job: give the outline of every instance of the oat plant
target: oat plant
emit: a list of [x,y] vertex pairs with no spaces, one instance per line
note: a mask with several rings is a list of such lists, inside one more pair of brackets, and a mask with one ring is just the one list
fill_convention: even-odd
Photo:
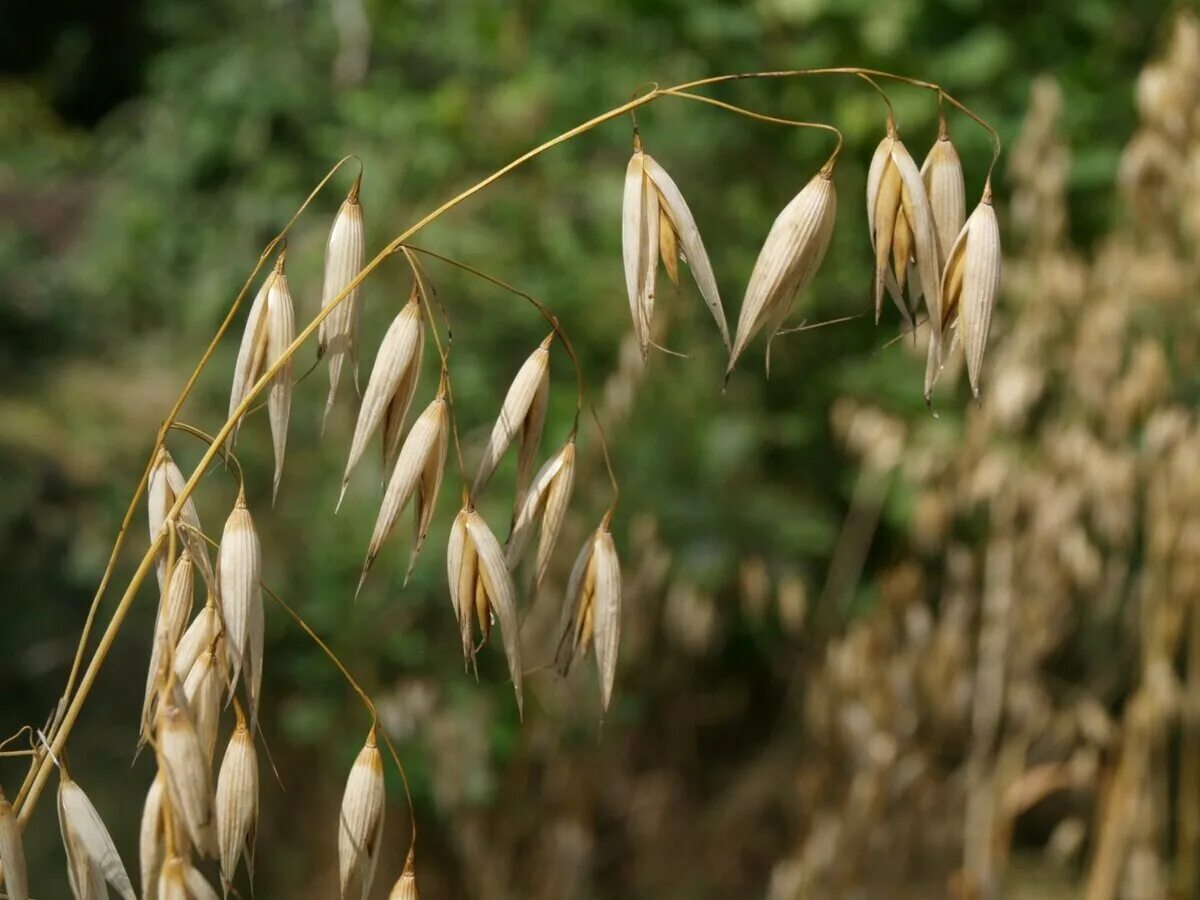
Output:
[[[60,702],[45,729],[21,728],[30,737],[29,768],[10,806],[0,794],[0,855],[8,898],[28,897],[20,835],[57,767],[63,844],[71,887],[77,900],[107,897],[106,882],[127,898],[135,893],[100,814],[68,774],[63,753],[102,666],[153,569],[159,594],[138,742],[158,768],[144,807],[139,845],[142,898],[217,897],[206,872],[216,873],[226,895],[241,868],[253,873],[259,806],[258,756],[266,610],[284,613],[321,648],[361,699],[368,722],[366,743],[348,775],[341,809],[325,811],[329,840],[338,846],[341,897],[368,897],[381,855],[406,860],[392,897],[417,897],[414,819],[407,849],[384,833],[384,748],[408,787],[399,759],[370,699],[344,664],[289,605],[262,582],[264,547],[254,523],[271,509],[250,509],[234,442],[240,430],[262,427],[253,414],[264,395],[274,455],[271,497],[289,503],[284,476],[297,352],[315,336],[318,360],[328,364],[329,387],[321,428],[335,403],[354,401],[343,380],[358,388],[365,338],[361,324],[366,281],[388,259],[400,257],[412,275],[412,291],[379,343],[365,383],[342,479],[342,493],[371,444],[377,443],[389,474],[360,579],[360,587],[409,506],[415,521],[407,571],[418,565],[449,460],[457,471],[462,507],[438,538],[447,542],[447,586],[466,667],[471,669],[498,625],[519,714],[524,714],[521,614],[541,588],[572,499],[577,453],[598,449],[613,485],[611,502],[579,550],[567,584],[555,660],[563,676],[590,651],[597,661],[601,713],[609,708],[616,686],[621,626],[621,567],[612,526],[619,486],[579,359],[551,307],[491,274],[412,243],[425,227],[540,155],[601,125],[631,117],[634,151],[625,171],[620,236],[632,327],[643,361],[662,344],[655,317],[659,270],[679,289],[685,266],[729,356],[725,377],[763,331],[770,347],[819,270],[835,227],[842,135],[833,124],[786,119],[745,109],[696,91],[741,79],[851,77],[874,88],[886,105],[882,139],[868,169],[867,210],[875,267],[862,281],[879,320],[885,292],[898,308],[905,330],[927,327],[932,336],[926,384],[928,398],[951,348],[961,343],[976,398],[999,277],[1000,251],[990,178],[1001,146],[993,128],[936,84],[871,70],[831,68],[718,76],[645,92],[541,144],[425,214],[364,263],[364,207],[369,205],[369,180],[360,165],[328,236],[319,310],[301,328],[285,268],[288,233],[314,200],[355,158],[335,164],[263,253],[162,423],[92,604]],[[637,129],[635,111],[666,99],[703,103],[756,120],[819,131],[835,139],[831,153],[771,225],[748,281],[732,337],[712,264],[683,189],[647,149],[653,138]],[[455,412],[450,321],[425,269],[453,265],[526,299],[549,331],[514,374],[473,477],[469,477]],[[920,169],[904,143],[882,80],[927,89],[939,104],[938,140]],[[959,112],[987,131],[995,147],[976,211],[965,218],[963,169],[950,138],[947,111]],[[85,665],[92,627],[144,494],[148,509],[150,542]],[[565,354],[575,368],[576,413],[569,435],[545,435],[552,355]],[[202,376],[229,379],[228,418],[211,433],[179,420],[181,409]],[[237,480],[237,492],[219,538],[200,521],[193,498],[214,463]],[[507,455],[516,456],[516,489],[507,531],[485,520],[477,504]],[[203,441],[203,456],[189,475],[177,468],[166,445],[176,439]],[[233,372],[209,372],[215,349],[238,326],[242,335]],[[593,448],[579,428],[585,410],[596,417]],[[423,382],[433,398],[409,424]],[[534,547],[529,578],[517,577],[528,548]],[[436,375],[425,371],[429,338],[436,356]],[[266,268],[244,319],[240,306]],[[222,719],[232,734],[216,759]],[[539,463],[545,438],[555,449]]]

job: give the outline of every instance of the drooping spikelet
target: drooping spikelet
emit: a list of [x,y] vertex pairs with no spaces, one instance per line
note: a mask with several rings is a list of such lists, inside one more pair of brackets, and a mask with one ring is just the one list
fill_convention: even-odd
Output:
[[[265,280],[251,307],[235,367],[229,410],[231,416],[247,397],[252,387],[265,372],[279,361],[294,338],[294,307],[284,270],[286,251],[280,254],[275,267]],[[271,382],[268,398],[268,410],[274,447],[275,465],[273,496],[277,493],[283,467],[293,387],[291,373],[292,366],[290,359],[277,370]],[[236,428],[229,444],[236,440]]]
[[546,573],[554,547],[560,534],[573,488],[576,456],[575,437],[573,433],[562,448],[547,460],[534,478],[514,523],[507,547],[506,562],[510,569],[515,569],[534,530],[540,522],[540,533],[533,575],[531,593],[535,595]]
[[212,858],[217,856],[213,810],[212,780],[210,766],[186,706],[175,704],[174,699],[163,696],[160,701],[156,732],[159,763],[165,781],[166,793],[171,809],[182,823],[190,841],[202,855]]
[[217,636],[222,627],[213,596],[209,594],[205,606],[197,615],[180,639],[175,649],[173,661],[176,679],[181,682],[185,680],[202,652],[213,646]]
[[525,361],[511,384],[485,450],[472,490],[472,496],[477,498],[486,486],[507,449],[519,433],[521,440],[518,461],[516,501],[516,509],[520,508],[540,442],[548,405],[549,375],[549,348],[554,336],[552,332]]
[[410,848],[402,873],[388,895],[388,900],[419,900],[416,884],[414,860],[414,849]]
[[393,321],[382,341],[364,394],[343,479],[339,507],[352,472],[361,458],[375,430],[384,421],[384,456],[385,468],[390,464],[418,381],[422,356],[424,328],[421,305],[415,287],[409,301]]
[[995,298],[999,288],[1001,265],[1001,249],[998,223],[992,203],[990,181],[985,187],[982,199],[965,223],[950,252],[943,277],[942,286],[946,310],[943,329],[957,317],[966,359],[969,381],[973,395],[978,399],[982,364],[987,341]]
[[[885,289],[891,295],[908,327],[912,328],[912,319],[901,294],[896,271],[897,256],[901,257],[901,269],[906,270],[908,256],[914,256],[934,333],[940,337],[941,308],[940,269],[941,256],[930,202],[918,168],[899,137],[893,120],[889,114],[886,136],[877,147],[869,167],[867,185],[867,210],[871,242],[876,256],[874,282],[875,312],[877,322],[882,312],[882,300]],[[898,233],[900,254],[895,253]]]
[[489,639],[493,614],[499,620],[505,652],[516,696],[519,716],[523,709],[522,674],[519,629],[516,612],[515,589],[499,543],[485,521],[469,502],[458,514],[452,526],[447,553],[447,568],[451,600],[459,624],[465,660],[473,660],[475,652],[473,618],[478,620],[484,644]]
[[372,726],[365,743],[352,766],[343,797],[339,819],[338,846],[340,881],[340,894],[343,899],[357,886],[363,900],[369,895],[379,857],[384,819],[385,798],[382,759],[376,744],[375,726]]
[[57,801],[60,829],[67,857],[69,882],[76,900],[106,900],[106,881],[126,900],[137,900],[127,873],[109,833],[98,813],[85,793],[64,771],[60,770],[61,775]]
[[642,150],[639,139],[627,168],[624,189],[622,223],[623,260],[634,329],[644,359],[648,354],[656,289],[656,276],[660,257],[672,283],[678,288],[678,260],[681,256],[688,263],[698,288],[714,317],[727,351],[730,346],[728,329],[714,274],[691,211],[674,181],[653,158]]
[[[359,194],[362,179],[361,173],[355,180],[335,219],[326,245],[322,309],[331,304],[362,269],[364,248],[364,226]],[[344,362],[349,361],[357,390],[358,380],[358,343],[361,319],[361,286],[352,289],[320,324],[318,332],[318,359],[328,358],[330,386],[322,421],[322,429],[336,398]]]
[[[167,525],[166,516],[186,486],[186,481],[165,447],[160,449],[150,473],[147,490],[150,536],[152,542]],[[213,575],[210,560],[192,497],[190,495],[181,507],[178,517],[178,534],[186,545],[206,584],[211,587]],[[160,592],[166,587],[168,541],[164,541],[157,556],[157,569]]]
[[166,855],[163,798],[163,776],[160,771],[150,785],[144,804],[139,833],[139,853],[142,893],[142,900],[157,900],[159,876]]
[[576,560],[568,580],[562,632],[556,657],[560,673],[566,675],[575,659],[583,655],[594,643],[603,709],[608,708],[614,683],[620,636],[621,583],[619,563],[606,515],[598,529],[589,536]]
[[261,674],[263,601],[260,581],[262,564],[260,542],[245,500],[244,490],[239,490],[237,501],[224,526],[218,557],[221,606],[224,617],[231,669],[229,691],[232,696],[244,665],[247,672],[246,688],[252,723],[256,724]]
[[253,741],[240,708],[235,704],[237,723],[225,753],[218,777],[215,802],[216,806],[217,834],[222,884],[226,891],[234,876],[239,858],[244,856],[247,870],[253,880],[254,849],[259,807],[259,789],[257,760]]
[[11,900],[29,900],[27,870],[20,828],[12,807],[2,789],[0,789],[0,869],[2,873],[0,884],[4,886],[6,896]]
[[179,641],[192,609],[194,600],[194,581],[193,564],[189,553],[186,549],[175,562],[166,590],[161,597],[156,617],[151,654],[144,695],[141,720],[145,728],[152,720],[153,706],[158,694],[160,679],[166,676],[166,658],[169,652]]
[[763,325],[768,325],[768,343],[772,339],[790,312],[796,297],[806,289],[824,259],[834,228],[836,216],[836,191],[832,182],[833,166],[830,162],[786,205],[776,218],[761,249],[746,289],[727,372],[732,372],[738,358]]
[[216,743],[222,692],[222,675],[215,650],[205,649],[193,665],[184,684],[184,691],[200,744],[206,759],[211,766]]
[[946,122],[943,116],[939,116],[939,129],[937,138],[922,164],[920,172],[929,199],[943,265],[948,257],[954,242],[965,221],[965,183],[960,158],[950,138]]
[[410,574],[430,524],[444,470],[449,434],[449,411],[444,381],[436,397],[415,421],[401,448],[378,514],[359,584],[359,589],[403,509],[415,493],[417,502],[414,508],[415,530],[408,570]]

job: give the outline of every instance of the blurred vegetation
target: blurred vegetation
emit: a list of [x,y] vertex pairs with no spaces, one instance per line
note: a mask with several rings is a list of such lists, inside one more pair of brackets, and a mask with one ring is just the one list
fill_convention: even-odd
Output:
[[[362,159],[369,251],[429,209],[539,141],[624,101],[641,86],[739,71],[860,64],[939,81],[1013,141],[1039,75],[1053,76],[1067,100],[1056,125],[1073,156],[1064,184],[1070,244],[1085,253],[1123,219],[1112,192],[1121,152],[1135,130],[1134,77],[1164,38],[1169,3],[1084,0],[982,4],[978,0],[532,3],[333,0],[329,3],[149,0],[117,4],[49,3],[11,11],[0,45],[0,481],[7,612],[0,642],[4,727],[44,722],[59,694],[87,606],[157,425],[265,244],[334,162],[349,153]],[[610,434],[624,496],[616,529],[631,604],[646,621],[628,628],[615,706],[600,731],[593,669],[583,666],[565,683],[542,671],[519,728],[499,652],[484,652],[479,686],[464,675],[444,590],[443,542],[458,486],[448,478],[440,518],[411,583],[402,591],[402,542],[394,538],[356,604],[351,597],[377,506],[379,467],[359,473],[339,516],[332,513],[354,414],[346,396],[319,440],[326,372],[317,369],[297,390],[280,503],[269,509],[270,448],[264,415],[247,425],[240,447],[265,548],[266,576],[383,701],[412,779],[422,829],[422,890],[428,897],[762,897],[774,863],[794,842],[785,821],[729,835],[734,808],[779,785],[724,789],[772,753],[808,753],[796,708],[797,675],[824,655],[829,639],[879,602],[879,575],[908,550],[914,493],[892,494],[860,577],[823,592],[840,529],[863,483],[829,410],[847,396],[899,421],[926,424],[920,357],[866,319],[780,340],[766,382],[757,347],[722,394],[723,350],[693,287],[663,298],[667,343],[691,358],[653,356],[646,375],[631,377],[618,352],[629,325],[620,260],[619,205],[631,129],[622,120],[556,149],[430,227],[416,241],[512,282],[554,308],[578,348],[597,402],[607,410],[633,377],[637,398]],[[268,609],[266,736],[283,784],[265,783],[258,887],[262,896],[330,896],[337,797],[368,723],[332,667],[282,615]],[[664,100],[638,114],[643,139],[684,190],[709,248],[731,320],[769,222],[829,154],[825,135],[746,121],[700,105]],[[795,316],[813,321],[867,311],[870,260],[862,204],[866,164],[884,126],[880,99],[852,77],[728,85],[716,94],[759,111],[838,124],[849,141],[838,172],[839,226],[825,266]],[[153,617],[149,596],[134,614],[71,744],[75,772],[105,814],[131,870],[147,762],[128,771]],[[477,453],[511,374],[546,330],[530,306],[434,262],[429,267],[454,325],[452,366],[464,440]],[[318,198],[289,241],[289,273],[300,318],[316,313],[326,229],[353,175],[345,174]],[[608,502],[595,441],[586,441],[573,523],[538,611],[551,618],[575,544]],[[398,261],[367,282],[364,377],[383,329],[407,296],[409,279]],[[66,895],[52,805],[44,802],[29,832],[36,893]],[[227,340],[183,417],[206,429],[223,421],[236,342]],[[936,104],[927,92],[889,87],[908,146],[920,157],[934,134]],[[974,202],[990,155],[985,133],[961,116],[950,120]],[[545,450],[562,442],[573,414],[570,368],[558,354]],[[794,613],[766,619],[741,605],[748,577],[788,587]],[[398,784],[393,782],[382,883],[399,871],[407,838]],[[233,500],[232,479],[215,472],[199,497],[200,517],[214,533]],[[969,414],[962,386],[941,392],[935,433],[952,442]],[[531,620],[530,668],[550,661],[554,636]],[[706,836],[705,856],[677,843],[677,817],[696,817],[678,834]],[[485,511],[498,528],[507,514],[502,481]],[[175,457],[193,463],[199,449],[173,437]],[[430,353],[417,405],[435,389]],[[944,875],[935,861],[916,859],[923,878]],[[139,510],[132,544],[140,547],[146,525]],[[6,789],[22,772],[13,765],[0,771]]]

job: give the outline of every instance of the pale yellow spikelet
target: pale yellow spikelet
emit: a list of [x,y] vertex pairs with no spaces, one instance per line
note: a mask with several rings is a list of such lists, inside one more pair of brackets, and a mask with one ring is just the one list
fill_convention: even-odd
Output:
[[990,182],[980,202],[967,220],[952,248],[943,274],[942,291],[946,298],[946,327],[953,318],[958,320],[972,393],[978,400],[982,364],[988,337],[995,298],[999,288],[1001,265],[1001,249],[998,223],[992,203]]
[[447,554],[448,578],[452,603],[459,622],[465,658],[474,659],[472,615],[479,621],[483,643],[489,639],[492,616],[499,622],[506,657],[517,701],[519,715],[523,714],[522,672],[519,627],[516,611],[515,589],[500,544],[482,517],[469,503],[459,513],[452,527]]
[[796,297],[806,289],[824,259],[833,232],[836,216],[836,191],[832,182],[833,166],[827,163],[784,208],[774,221],[757,259],[746,289],[727,371],[732,372],[737,360],[759,330],[768,325],[768,340],[772,339],[790,312]]
[[[261,666],[261,644],[252,633],[254,623],[261,620],[263,601],[261,585],[261,546],[253,520],[246,503],[244,490],[239,490],[238,498],[225,524],[218,553],[218,570],[221,604],[229,650],[230,675],[229,692],[231,696],[236,688],[243,665],[251,674]],[[251,703],[251,720],[256,722],[257,706],[257,690],[252,677],[247,687]]]
[[221,704],[222,682],[216,654],[213,650],[205,649],[190,670],[184,684],[184,691],[200,744],[210,765],[215,749]]
[[958,154],[950,138],[944,116],[939,115],[939,130],[937,139],[922,164],[920,172],[930,202],[943,266],[948,257],[954,242],[965,223],[965,186],[962,165]]
[[[354,280],[362,268],[365,244],[363,214],[359,196],[362,174],[355,180],[335,219],[326,245],[322,305],[323,310]],[[361,291],[361,285],[351,290],[318,327],[318,358],[328,358],[330,386],[322,421],[322,428],[335,401],[344,364],[349,361],[356,387],[358,383],[358,352],[356,323],[360,315]]]
[[189,553],[185,550],[175,562],[166,590],[161,597],[155,623],[151,653],[144,695],[141,721],[147,726],[152,720],[152,714],[159,687],[159,681],[166,673],[166,654],[178,644],[192,610],[194,602],[194,567]]
[[343,498],[351,475],[362,456],[370,439],[386,415],[389,427],[399,433],[419,375],[424,330],[421,305],[415,287],[409,301],[393,321],[383,339],[364,393],[343,478],[341,494]]
[[172,855],[163,862],[157,881],[158,900],[192,900],[187,883],[184,860],[179,855]]
[[403,375],[392,399],[385,411],[382,426],[383,435],[382,456],[383,468],[385,472],[392,467],[400,447],[405,422],[418,384],[423,356],[424,340],[418,342],[414,359]]
[[535,562],[531,593],[535,595],[545,576],[553,550],[562,528],[574,483],[576,452],[575,438],[573,434],[560,450],[548,459],[533,479],[525,500],[516,518],[506,551],[506,561],[511,570],[516,567],[535,528],[540,524],[540,534]]
[[210,594],[205,605],[185,631],[175,648],[173,662],[176,679],[184,681],[202,652],[211,647],[221,629],[221,624],[213,596]]
[[679,287],[678,261],[681,257],[687,262],[701,295],[711,311],[727,350],[730,346],[728,329],[713,270],[692,213],[677,185],[661,165],[641,149],[639,140],[627,167],[624,191],[622,222],[622,240],[625,275],[635,333],[644,359],[652,341],[650,333],[656,292],[656,274],[660,258],[672,283]]
[[163,798],[163,775],[159,773],[152,782],[145,799],[139,833],[139,853],[142,893],[142,900],[157,900],[159,875],[166,855]]
[[98,813],[85,793],[64,771],[61,775],[57,801],[60,827],[68,861],[68,875],[72,891],[77,900],[104,900],[108,894],[103,884],[108,883],[126,900],[137,900],[127,873],[109,833]]
[[518,509],[527,485],[540,440],[548,404],[549,370],[549,348],[554,336],[552,332],[525,361],[511,384],[485,450],[472,490],[472,497],[478,497],[486,486],[507,449],[519,434],[521,438],[517,478],[517,503]]
[[619,650],[621,618],[621,582],[619,561],[609,526],[609,514],[606,514],[599,527],[589,537],[577,558],[568,581],[562,633],[556,657],[559,670],[564,675],[568,673],[574,660],[594,645],[601,692],[602,707],[605,711],[610,704]]
[[415,877],[414,854],[414,849],[410,848],[402,873],[396,882],[388,896],[388,900],[419,900]]
[[416,487],[416,500],[413,508],[414,516],[413,544],[405,574],[404,585],[408,582],[425,539],[428,533],[436,507],[436,503],[444,473],[450,434],[450,413],[448,405],[442,411],[435,445],[426,457],[424,466]]
[[[231,416],[245,400],[254,384],[268,369],[281,359],[295,336],[294,306],[284,270],[286,251],[281,253],[274,268],[265,280],[251,307],[235,367],[231,391],[229,412]],[[270,384],[268,395],[268,414],[271,428],[275,460],[273,495],[277,494],[284,460],[292,394],[291,360],[278,369]],[[236,427],[229,444],[235,443],[237,432]],[[237,428],[242,424],[239,417]]]
[[[911,328],[912,321],[901,295],[900,283],[906,276],[908,256],[914,257],[931,323],[940,345],[941,301],[940,279],[942,255],[932,209],[921,174],[898,134],[893,120],[889,115],[886,136],[875,151],[868,173],[867,194],[868,220],[871,240],[876,256],[874,287],[876,321],[880,315],[885,287],[899,308],[907,326]],[[895,247],[898,229],[903,247]]]
[[[152,542],[166,526],[166,518],[186,482],[168,451],[164,448],[160,448],[148,480],[147,497],[150,538]],[[193,560],[200,568],[202,577],[210,584],[211,570],[207,550],[200,535],[200,524],[192,497],[190,495],[180,509],[179,522],[194,530],[181,530],[181,534],[193,556]],[[158,579],[160,592],[166,588],[168,541],[164,540],[156,560]]]
[[340,895],[344,900],[356,885],[363,900],[369,895],[379,855],[384,821],[385,800],[382,758],[376,744],[375,726],[372,726],[364,746],[352,766],[343,797],[339,819],[338,840]]
[[226,891],[233,879],[239,859],[244,856],[247,870],[253,880],[254,849],[259,809],[259,788],[257,759],[253,741],[240,708],[235,705],[237,724],[227,747],[218,776],[215,802],[217,826],[217,835],[222,884]]
[[426,485],[429,492],[420,498],[417,529],[415,534],[412,563],[432,517],[433,507],[444,467],[449,431],[448,403],[443,393],[439,392],[438,396],[430,403],[413,424],[399,454],[380,507],[358,586],[359,591],[367,574],[403,509],[422,486]]
[[4,887],[6,897],[10,900],[29,900],[27,869],[20,828],[12,807],[2,789],[0,789],[0,884]]
[[160,768],[164,776],[167,795],[172,811],[182,823],[190,841],[202,855],[212,858],[217,855],[210,766],[186,706],[177,704],[171,700],[160,699],[156,733]]

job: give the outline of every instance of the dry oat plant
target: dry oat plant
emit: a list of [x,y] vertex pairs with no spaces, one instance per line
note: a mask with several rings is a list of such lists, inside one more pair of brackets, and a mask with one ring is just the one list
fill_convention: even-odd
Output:
[[[621,228],[624,270],[639,368],[660,345],[662,317],[655,318],[659,267],[677,288],[687,274],[714,318],[728,355],[727,380],[757,335],[770,347],[818,271],[834,230],[842,136],[834,125],[790,120],[746,110],[697,91],[744,78],[850,77],[879,93],[882,138],[867,168],[868,239],[874,262],[863,284],[877,322],[889,297],[906,332],[926,332],[925,399],[961,346],[971,393],[983,402],[974,428],[1016,421],[1037,401],[1045,380],[1014,365],[1043,332],[1012,330],[990,393],[982,393],[984,354],[1000,277],[999,233],[989,167],[970,216],[963,168],[950,136],[950,117],[985,128],[1000,153],[996,131],[938,85],[873,70],[838,68],[719,76],[668,88],[656,87],[536,147],[421,218],[365,262],[363,210],[369,178],[359,169],[329,233],[319,307],[303,308],[317,287],[288,282],[286,237],[309,203],[354,161],[337,164],[263,254],[161,426],[95,598],[64,692],[49,723],[10,724],[28,744],[29,770],[10,802],[0,798],[0,860],[7,897],[29,898],[21,835],[52,777],[58,777],[58,816],[70,888],[78,900],[109,896],[197,900],[251,890],[258,824],[265,621],[268,615],[288,616],[325,652],[363,701],[365,738],[337,810],[311,809],[311,828],[326,827],[338,850],[340,897],[369,897],[381,857],[406,860],[392,898],[416,898],[416,823],[404,843],[385,832],[385,752],[404,780],[403,767],[374,704],[339,658],[262,579],[264,558],[274,551],[260,541],[256,521],[272,510],[250,509],[235,442],[240,430],[263,427],[253,414],[263,404],[274,450],[273,499],[293,503],[284,475],[297,352],[312,338],[330,381],[325,413],[362,387],[342,481],[343,494],[367,452],[381,452],[388,476],[358,586],[387,557],[398,520],[411,508],[409,575],[430,533],[447,546],[447,590],[456,620],[466,670],[498,628],[519,715],[523,716],[522,612],[539,592],[559,543],[574,488],[582,413],[595,414],[594,436],[612,484],[611,504],[579,544],[562,601],[553,658],[563,674],[590,654],[595,658],[602,716],[615,691],[622,629],[622,570],[611,526],[618,490],[599,417],[587,399],[587,382],[569,338],[548,306],[478,269],[412,243],[424,227],[541,154],[600,125],[631,117],[634,147],[624,178]],[[652,138],[637,131],[636,110],[663,99],[702,102],[754,119],[820,131],[836,140],[828,159],[778,215],[765,237],[732,333],[701,233],[680,187],[646,148]],[[997,784],[1031,794],[1006,744],[996,756],[997,680],[1021,684],[1004,663],[1004,615],[1022,614],[1010,576],[1054,578],[1061,559],[1071,579],[1114,577],[1088,568],[1093,552],[1082,523],[1090,493],[1132,488],[1138,463],[1129,460],[1127,482],[1067,488],[1033,482],[1030,491],[1064,490],[1063,508],[1042,536],[1016,534],[1022,491],[1007,491],[992,505],[997,544],[991,549],[974,711],[979,751],[966,780],[970,816],[988,816]],[[136,746],[157,768],[141,816],[138,891],[101,814],[69,774],[68,740],[132,604],[157,586],[158,600]],[[428,270],[453,265],[525,297],[549,329],[514,376],[471,477],[455,414],[449,299],[437,294]],[[1155,592],[1146,686],[1129,723],[1134,732],[1113,788],[1112,808],[1154,798],[1142,792],[1172,706],[1169,677],[1154,662],[1170,650],[1182,624],[1170,592],[1178,577],[1166,571]],[[865,829],[874,796],[896,796],[890,778],[919,779],[883,722],[868,718],[846,759],[868,765],[843,811]],[[1158,344],[1135,347],[1133,378],[1098,390],[1112,346],[1085,354],[1086,384],[1098,399],[1126,398],[1110,434],[1130,426],[1159,382]],[[939,112],[939,136],[920,167],[906,146],[883,84],[891,80],[927,89]],[[90,629],[141,504],[148,510],[149,544],[88,659]],[[387,304],[386,294],[370,296],[367,278],[392,257],[408,268],[413,289],[385,333],[374,340],[360,326],[365,302]],[[564,353],[576,369],[575,426],[541,453],[555,353]],[[1151,536],[1150,557],[1171,563],[1186,535],[1187,491],[1151,482],[1151,499],[1162,504],[1167,530]],[[201,377],[229,379],[229,417],[210,433],[177,417]],[[894,677],[877,686],[839,683],[840,670],[870,677],[879,666],[832,667],[811,714],[843,719],[856,707],[855,691],[896,688]],[[515,455],[516,489],[507,536],[483,518],[476,505],[502,461]],[[1187,478],[1193,429],[1182,412],[1155,422],[1151,450]],[[235,486],[220,533],[201,523],[194,501],[210,469],[225,469]],[[1145,854],[1153,817],[1112,815],[1102,840]],[[1111,453],[1082,428],[1059,439],[1073,476],[1087,475],[1091,455]],[[434,528],[434,508],[450,458],[462,485],[462,506],[447,528]],[[1106,307],[1093,300],[1098,343],[1124,332],[1125,295]],[[242,332],[233,373],[209,372],[213,349],[236,328]],[[985,460],[966,496],[1011,483],[1000,460]],[[203,458],[189,475],[176,466],[169,443],[204,441]],[[829,859],[802,848],[795,877],[819,879]],[[1133,181],[1163,158],[1154,144],[1130,162]],[[1045,317],[1059,283],[1069,293],[1076,283],[1057,270],[1039,301]],[[930,473],[932,497],[952,495],[954,472]],[[971,873],[987,865],[997,842],[989,839],[969,855]],[[1100,509],[1099,527],[1120,542],[1122,517]],[[857,626],[833,652],[852,659],[862,640]],[[1078,763],[1040,773],[1047,784],[1087,770]],[[844,832],[831,847],[868,846],[860,836]],[[1017,665],[1029,667],[1047,644],[1033,642]],[[1035,610],[1052,630],[1063,623],[1048,608]],[[360,381],[360,359],[376,346],[369,373]],[[938,641],[937,620],[913,633]],[[935,665],[939,656],[914,650],[914,661]],[[859,434],[866,411],[855,411],[849,433]],[[424,384],[428,404],[408,423]],[[938,690],[956,685],[949,670],[938,677]],[[1025,731],[1004,735],[1028,751]],[[1025,699],[1028,716],[1039,710],[1036,693]],[[247,310],[242,301],[266,269]],[[311,320],[298,328],[297,301]],[[1014,279],[1043,278],[1025,268]],[[898,714],[917,712],[898,698]],[[951,689],[940,700],[968,697]]]

